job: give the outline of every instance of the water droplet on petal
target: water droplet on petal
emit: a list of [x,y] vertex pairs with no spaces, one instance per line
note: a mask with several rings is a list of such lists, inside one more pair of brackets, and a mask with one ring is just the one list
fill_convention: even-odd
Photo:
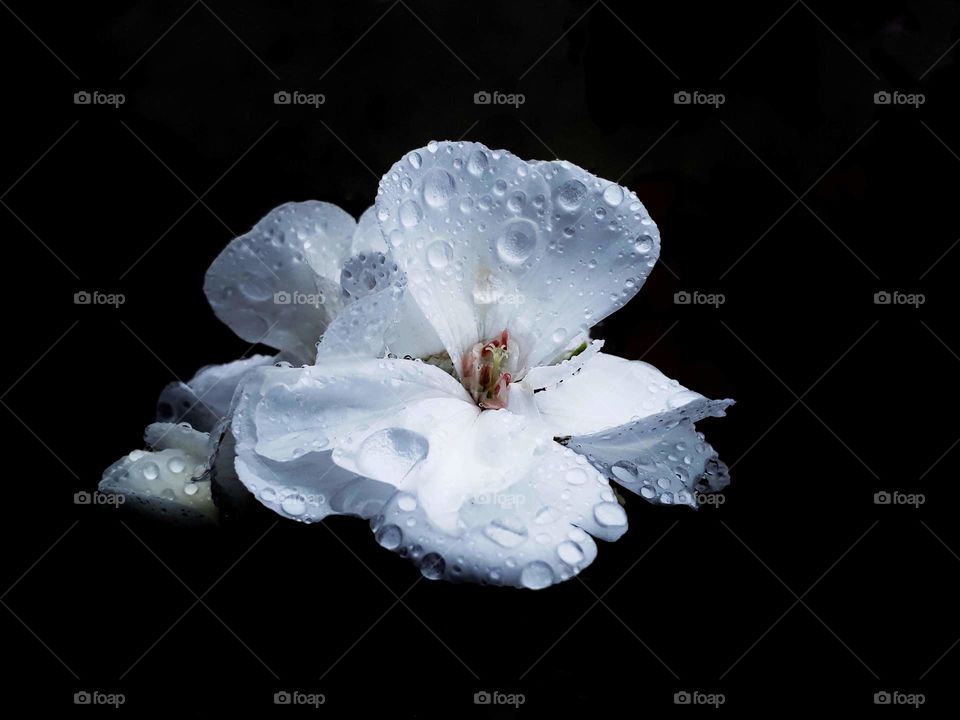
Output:
[[452,247],[445,241],[439,240],[432,243],[427,250],[427,259],[429,264],[436,269],[441,269],[447,266],[452,258],[453,252]]
[[616,207],[622,202],[624,195],[622,187],[616,184],[611,184],[604,189],[603,194],[603,198],[606,203],[612,206]]
[[577,180],[568,180],[560,187],[557,198],[557,202],[563,210],[570,212],[577,210],[582,203],[587,193],[587,188],[583,183]]
[[416,509],[418,503],[416,497],[409,493],[403,492],[398,494],[396,501],[399,508],[403,511],[410,512]]
[[423,183],[423,193],[425,202],[431,207],[436,208],[441,208],[446,206],[450,199],[455,193],[455,182],[453,177],[447,172],[439,168],[433,168],[426,173]]
[[484,529],[484,534],[493,541],[499,545],[510,548],[515,547],[523,543],[527,538],[527,529],[522,525],[509,519],[498,518],[490,522]]
[[626,483],[633,483],[637,481],[638,477],[638,472],[636,466],[632,463],[628,461],[621,461],[614,464],[611,469],[612,474],[620,481]]
[[489,165],[489,160],[486,154],[480,150],[475,150],[470,156],[467,163],[467,170],[473,175],[478,177],[482,175]]
[[419,224],[422,218],[422,210],[417,202],[413,200],[406,200],[400,205],[399,212],[400,223],[407,228],[412,228]]
[[557,547],[557,553],[562,561],[570,565],[575,565],[581,562],[584,558],[584,554],[579,545],[571,541],[565,541]]
[[383,547],[390,550],[396,549],[400,545],[402,538],[402,531],[396,525],[388,524],[380,528],[376,533],[375,537],[378,543]]
[[438,580],[442,578],[445,570],[445,561],[442,556],[437,553],[429,553],[422,558],[420,565],[420,571],[425,578],[432,580]]
[[303,514],[306,510],[306,503],[304,497],[298,494],[293,494],[283,499],[281,503],[281,509],[286,513],[293,516],[298,516]]
[[603,502],[596,505],[594,509],[594,516],[596,520],[601,526],[608,527],[616,527],[625,525],[627,521],[627,517],[625,512],[619,504],[615,502]]
[[540,589],[550,586],[554,581],[554,576],[552,568],[546,563],[542,561],[534,561],[524,566],[521,572],[521,584],[528,589]]
[[536,237],[533,233],[533,229],[523,224],[518,223],[507,228],[502,236],[497,240],[496,247],[499,258],[504,262],[513,265],[519,265],[529,259],[536,247]]

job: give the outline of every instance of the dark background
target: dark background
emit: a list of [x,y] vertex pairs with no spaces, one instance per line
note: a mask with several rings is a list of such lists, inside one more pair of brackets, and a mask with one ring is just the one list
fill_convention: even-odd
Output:
[[[924,693],[927,708],[958,706],[960,536],[955,519],[959,338],[955,312],[960,171],[957,101],[960,6],[946,2],[794,3],[580,2],[157,2],[54,5],[3,0],[0,17],[4,121],[0,221],[5,250],[5,421],[2,600],[3,703],[74,710],[74,691],[124,692],[124,713],[140,716],[165,707],[194,718],[235,710],[283,715],[271,702],[278,690],[325,693],[324,714],[355,714],[374,707],[399,717],[510,711],[472,705],[478,690],[525,694],[524,714],[553,706],[577,713],[623,705],[634,713],[672,709],[677,690],[724,694],[727,709],[873,710],[876,691]],[[203,271],[224,245],[279,203],[316,197],[357,215],[373,202],[377,178],[410,148],[462,136],[533,159],[560,156],[637,191],[662,230],[663,259],[637,298],[598,329],[610,352],[646,360],[705,395],[738,399],[727,418],[700,425],[733,470],[723,507],[691,511],[628,500],[630,530],[577,579],[538,593],[429,583],[408,563],[378,547],[363,521],[339,517],[308,527],[265,514],[216,531],[185,531],[73,503],[73,492],[93,489],[103,468],[139,444],[163,384],[252,350],[215,319],[202,294]],[[75,105],[71,96],[79,90],[124,93],[122,108]],[[72,304],[78,290],[124,293],[120,309]],[[274,105],[277,90],[324,93],[320,108]],[[524,93],[521,108],[473,104],[480,90]],[[681,90],[725,94],[720,108],[673,104]],[[924,93],[923,106],[877,106],[874,92]],[[923,507],[877,505],[874,492],[924,493]],[[924,294],[921,308],[874,304],[877,291]],[[722,307],[676,305],[675,292],[723,293]]]

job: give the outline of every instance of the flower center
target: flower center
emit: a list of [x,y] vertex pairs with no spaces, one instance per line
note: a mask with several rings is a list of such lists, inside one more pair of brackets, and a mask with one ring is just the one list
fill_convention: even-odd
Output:
[[511,352],[508,332],[505,328],[499,336],[489,341],[476,343],[461,359],[461,378],[464,386],[480,407],[488,409],[499,409],[507,406],[508,387],[512,378],[511,373],[506,370]]

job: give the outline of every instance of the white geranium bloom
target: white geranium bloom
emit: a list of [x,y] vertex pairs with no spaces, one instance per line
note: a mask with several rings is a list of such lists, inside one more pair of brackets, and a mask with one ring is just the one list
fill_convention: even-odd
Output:
[[710,401],[647,365],[600,353],[602,342],[581,343],[592,326],[633,298],[655,264],[660,248],[659,231],[634,193],[565,162],[530,162],[470,142],[443,142],[413,151],[393,166],[380,182],[375,215],[397,273],[356,301],[326,331],[313,367],[258,367],[243,375],[232,420],[238,478],[265,504],[287,517],[312,522],[336,512],[370,518],[378,543],[415,561],[425,576],[538,589],[572,577],[593,561],[597,552],[593,537],[615,541],[627,528],[627,518],[610,485],[611,480],[655,503],[696,505],[696,492],[720,489],[727,481],[725,468],[692,424],[703,417],[723,415],[731,400]]
[[[247,233],[231,241],[214,261],[206,274],[205,291],[215,314],[245,340],[276,348],[278,356],[260,355],[202,368],[189,382],[172,382],[162,391],[157,404],[157,423],[147,428],[147,444],[165,454],[154,461],[153,453],[136,450],[106,470],[100,488],[102,492],[121,493],[143,500],[130,506],[169,516],[192,518],[197,511],[209,519],[217,516],[209,475],[198,480],[195,473],[167,473],[165,462],[211,468],[221,435],[220,423],[230,414],[231,402],[238,383],[249,370],[281,361],[305,362],[313,359],[318,341],[333,320],[360,297],[382,288],[398,275],[388,260],[372,206],[357,222],[340,208],[327,203],[309,201],[282,205],[269,213]],[[229,492],[228,468],[232,470],[232,456],[229,463],[219,463],[220,491]],[[436,336],[411,350],[439,350]],[[407,311],[419,314],[411,300]]]

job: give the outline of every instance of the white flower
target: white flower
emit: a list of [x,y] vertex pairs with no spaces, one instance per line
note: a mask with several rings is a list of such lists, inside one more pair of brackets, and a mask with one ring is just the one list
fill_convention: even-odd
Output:
[[[287,317],[263,307],[257,312],[232,313],[234,294],[217,313],[244,337],[263,331],[272,319],[288,320],[283,336],[305,352],[311,332],[329,324],[312,367],[258,367],[242,376],[232,420],[238,477],[263,503],[287,517],[314,522],[334,512],[369,518],[378,543],[415,561],[426,577],[540,588],[574,576],[596,558],[594,537],[613,541],[625,532],[628,519],[609,483],[609,479],[655,503],[697,505],[697,492],[719,490],[727,481],[725,468],[692,424],[703,417],[723,415],[731,400],[708,400],[650,366],[601,353],[599,340],[584,345],[591,327],[635,296],[659,257],[659,231],[634,193],[565,162],[525,162],[508,153],[465,142],[444,142],[409,153],[384,176],[377,196],[376,219],[390,253],[382,265],[395,268],[333,321],[316,313]],[[239,277],[268,278],[256,266],[271,259],[237,252],[222,287],[233,287]],[[248,301],[267,297],[273,287],[265,283],[244,294]]]
[[[231,462],[220,464],[219,473],[166,473],[163,463],[170,453],[178,453],[189,461],[191,470],[200,465],[211,468],[223,429],[219,424],[229,415],[234,392],[241,378],[252,369],[282,361],[305,362],[313,359],[318,341],[334,319],[360,297],[384,287],[398,271],[389,269],[372,207],[358,222],[335,205],[314,201],[284,204],[268,214],[248,232],[230,242],[210,266],[205,281],[206,295],[217,316],[246,341],[272,346],[280,352],[277,356],[260,355],[203,368],[188,382],[172,382],[161,392],[157,405],[157,423],[147,427],[147,445],[167,453],[157,460],[137,449],[105,471],[99,490],[139,498],[129,506],[168,516],[191,517],[197,512],[210,519],[218,516],[210,484],[218,480],[221,496],[234,494]],[[161,472],[153,472],[159,462]]]

